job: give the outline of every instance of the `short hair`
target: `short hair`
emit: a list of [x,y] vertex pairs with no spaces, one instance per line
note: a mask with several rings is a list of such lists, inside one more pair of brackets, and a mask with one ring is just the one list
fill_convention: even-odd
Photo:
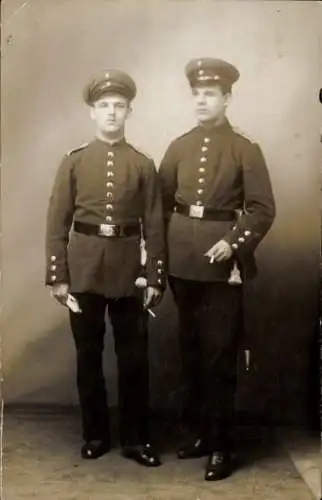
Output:
[[218,87],[220,88],[223,94],[223,95],[228,94],[230,94],[232,91],[232,84],[226,80],[221,80],[217,82]]

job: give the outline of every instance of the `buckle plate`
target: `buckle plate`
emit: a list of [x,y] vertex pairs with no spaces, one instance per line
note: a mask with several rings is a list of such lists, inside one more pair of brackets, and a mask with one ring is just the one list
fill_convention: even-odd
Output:
[[203,218],[204,212],[204,207],[202,206],[194,205],[190,205],[189,208],[189,216],[195,218],[199,218],[199,219]]
[[117,235],[117,226],[109,224],[100,224],[99,229],[99,235],[101,236],[108,237],[112,237]]

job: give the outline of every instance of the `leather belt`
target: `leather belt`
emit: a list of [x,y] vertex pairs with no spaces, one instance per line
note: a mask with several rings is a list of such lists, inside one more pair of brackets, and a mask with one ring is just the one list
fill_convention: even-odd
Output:
[[98,225],[90,224],[78,221],[74,221],[74,231],[80,233],[88,235],[94,235],[104,237],[127,237],[135,235],[140,235],[141,228],[139,223],[130,225],[108,224],[102,224]]
[[217,221],[230,221],[234,220],[235,216],[235,212],[230,210],[219,210],[207,207],[196,205],[192,205],[176,204],[174,210],[175,212],[179,213],[188,217],[200,219],[210,220]]

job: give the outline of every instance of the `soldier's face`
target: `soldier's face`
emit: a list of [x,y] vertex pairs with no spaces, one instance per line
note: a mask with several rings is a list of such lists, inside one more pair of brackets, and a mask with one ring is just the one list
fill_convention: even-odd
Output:
[[125,97],[111,94],[103,97],[96,101],[91,108],[91,118],[94,120],[99,131],[105,133],[114,133],[123,129],[126,121],[131,111],[129,102]]
[[226,108],[229,103],[231,95],[229,94],[223,94],[222,89],[217,84],[212,86],[208,86],[194,87],[192,90],[194,105],[198,121],[201,123],[212,121],[223,118],[226,112]]

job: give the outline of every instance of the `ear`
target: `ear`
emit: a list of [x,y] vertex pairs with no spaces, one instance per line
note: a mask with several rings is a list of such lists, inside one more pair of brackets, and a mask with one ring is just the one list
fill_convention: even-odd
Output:
[[130,103],[129,103],[127,111],[127,118],[130,118],[132,114],[132,107]]
[[224,102],[225,107],[228,107],[231,102],[232,98],[232,94],[231,93],[227,93],[226,95],[225,93],[225,104]]

